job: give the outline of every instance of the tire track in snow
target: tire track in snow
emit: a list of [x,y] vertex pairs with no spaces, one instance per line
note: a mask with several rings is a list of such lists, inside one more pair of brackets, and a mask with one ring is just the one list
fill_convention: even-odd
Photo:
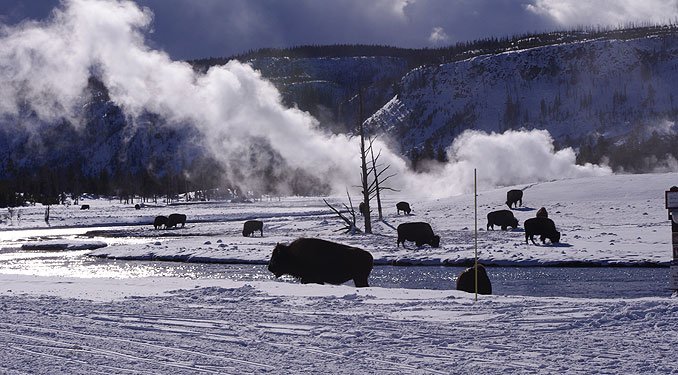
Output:
[[[7,335],[19,338],[53,344],[50,348],[55,349],[71,351],[82,351],[94,355],[112,356],[137,361],[143,361],[164,366],[193,370],[201,372],[220,374],[224,374],[223,370],[216,371],[194,366],[188,366],[177,363],[164,362],[108,349],[102,349],[86,344],[45,338],[0,331],[0,335]],[[153,348],[164,351],[178,352],[224,361],[231,361],[238,364],[270,369],[275,369],[275,366],[268,365],[252,361],[239,360],[239,359],[209,354],[192,350],[171,347],[133,340],[114,337],[107,337],[101,336],[93,337],[90,335],[64,330],[60,330],[19,324],[14,324],[11,326],[22,328],[26,330],[32,330],[52,333],[61,337],[65,335],[69,335],[92,341],[112,341]],[[0,325],[9,326],[6,324],[0,323]],[[198,333],[196,332],[183,332],[186,333]],[[72,361],[74,359],[66,359]]]

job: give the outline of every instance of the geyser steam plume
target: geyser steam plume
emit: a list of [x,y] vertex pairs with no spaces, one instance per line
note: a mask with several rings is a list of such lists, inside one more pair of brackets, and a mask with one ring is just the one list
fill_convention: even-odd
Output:
[[[203,74],[195,72],[188,63],[172,61],[166,53],[148,48],[142,32],[151,25],[152,13],[130,1],[66,0],[45,22],[27,22],[14,27],[2,27],[0,39],[0,116],[17,116],[26,105],[42,120],[76,119],[84,100],[83,93],[90,75],[95,74],[108,88],[111,100],[121,107],[129,117],[137,117],[146,112],[161,114],[171,126],[194,126],[204,135],[206,149],[223,164],[227,173],[235,167],[233,160],[255,140],[265,139],[290,165],[329,183],[339,192],[358,183],[358,142],[342,135],[328,135],[318,129],[318,122],[310,115],[297,109],[284,107],[277,89],[248,65],[233,61],[223,66],[213,67]],[[392,184],[411,194],[443,196],[463,192],[468,185],[469,174],[474,167],[496,168],[493,177],[482,180],[491,185],[530,182],[536,180],[608,173],[608,169],[592,166],[575,166],[572,150],[554,153],[551,138],[546,132],[528,132],[512,132],[502,135],[465,134],[448,149],[452,162],[428,174],[414,174],[408,171],[405,161],[388,150],[384,143],[376,142],[375,147],[383,150],[381,159],[399,174]],[[508,169],[490,164],[518,158],[524,169]],[[498,158],[488,158],[488,147],[502,147]],[[539,157],[537,166],[530,160],[530,155]],[[516,141],[522,142],[520,146],[511,146]]]

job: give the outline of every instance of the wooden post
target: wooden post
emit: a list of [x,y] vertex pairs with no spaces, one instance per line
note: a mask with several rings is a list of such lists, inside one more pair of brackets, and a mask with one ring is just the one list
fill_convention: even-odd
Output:
[[669,190],[665,192],[665,197],[666,207],[669,211],[669,219],[671,220],[672,234],[672,249],[673,259],[670,268],[670,281],[671,287],[674,291],[674,293],[678,293],[678,186],[672,186]]
[[478,229],[477,206],[477,176],[476,169],[474,169],[474,200],[475,232],[474,259],[475,257],[474,268],[474,274],[475,296],[475,302],[478,298]]

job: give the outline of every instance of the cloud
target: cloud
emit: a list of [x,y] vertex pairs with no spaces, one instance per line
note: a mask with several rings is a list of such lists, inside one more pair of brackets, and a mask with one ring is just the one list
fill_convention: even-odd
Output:
[[429,41],[433,44],[442,44],[448,42],[450,38],[442,27],[434,27],[429,37]]
[[678,15],[678,0],[646,0],[642,1],[630,0],[603,0],[591,2],[574,0],[536,0],[531,4],[526,5],[527,10],[535,14],[553,19],[560,25],[567,27],[573,27],[587,25],[601,25],[618,26],[633,22],[641,22],[662,23],[675,20]]

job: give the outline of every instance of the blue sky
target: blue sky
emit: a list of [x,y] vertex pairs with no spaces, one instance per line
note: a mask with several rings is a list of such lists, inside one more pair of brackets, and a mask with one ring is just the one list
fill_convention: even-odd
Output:
[[[285,47],[307,44],[357,43],[390,45],[402,47],[436,47],[480,38],[565,29],[585,25],[623,25],[630,22],[644,22],[661,23],[678,21],[678,0],[396,0],[139,0],[135,3],[152,10],[154,17],[152,27],[147,34],[149,45],[167,52],[175,59],[188,59],[215,56],[228,56],[249,50],[265,47]],[[60,0],[0,0],[0,23],[14,25],[29,19],[40,21],[50,16],[51,10],[62,5]]]

